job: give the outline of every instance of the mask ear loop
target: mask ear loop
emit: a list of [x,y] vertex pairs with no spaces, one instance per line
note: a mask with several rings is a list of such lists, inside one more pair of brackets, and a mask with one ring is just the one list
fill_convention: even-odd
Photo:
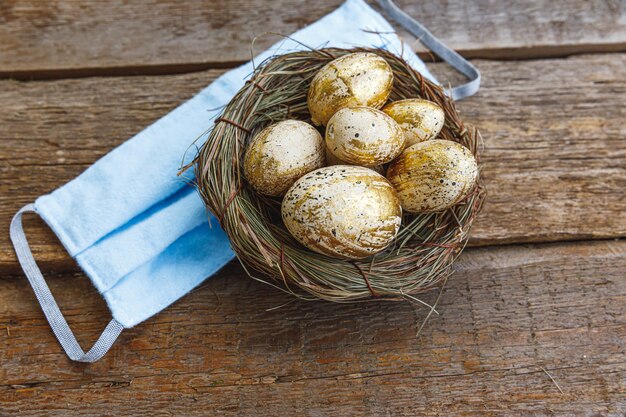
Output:
[[69,358],[75,361],[91,363],[96,361],[103,357],[111,347],[124,327],[113,318],[109,323],[91,349],[86,354],[81,348],[58,306],[33,256],[24,232],[22,224],[22,215],[26,212],[37,212],[33,204],[28,204],[18,211],[12,219],[10,227],[10,236],[19,262],[54,333]]
[[459,100],[473,95],[479,90],[481,78],[480,71],[472,64],[459,54],[450,48],[433,35],[428,29],[405,12],[391,0],[377,0],[381,7],[399,24],[408,31],[440,58],[461,73],[467,77],[470,81],[464,84],[453,87],[450,91],[451,97],[455,100]]

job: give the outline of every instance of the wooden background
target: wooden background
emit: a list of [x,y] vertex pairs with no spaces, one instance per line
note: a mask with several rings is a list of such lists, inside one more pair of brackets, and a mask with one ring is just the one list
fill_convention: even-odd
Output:
[[[17,264],[8,236],[9,219],[20,206],[72,179],[108,151],[191,96],[229,68],[249,60],[251,38],[267,30],[290,33],[334,10],[341,0],[295,0],[83,1],[1,0],[0,5],[0,371],[0,416],[132,415],[387,416],[443,415],[626,416],[626,241],[626,12],[624,0],[398,1],[442,39],[468,57],[484,72],[482,91],[458,105],[465,119],[481,127],[485,141],[485,177],[489,195],[470,242],[442,296],[438,312],[415,338],[428,310],[408,304],[384,303],[337,305],[321,302],[292,302],[277,310],[267,310],[292,301],[289,296],[246,278],[235,262],[171,308],[124,334],[104,359],[93,365],[71,363],[61,350]],[[92,344],[110,317],[103,301],[42,222],[28,217],[26,227],[36,255],[63,310],[83,346]],[[428,65],[444,81],[456,78],[444,64]],[[276,40],[268,37],[259,40],[259,50]],[[433,303],[436,292],[422,297]]]

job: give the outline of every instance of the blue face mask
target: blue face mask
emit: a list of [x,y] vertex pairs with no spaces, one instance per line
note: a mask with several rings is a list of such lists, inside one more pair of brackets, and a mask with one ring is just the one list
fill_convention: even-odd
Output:
[[[253,70],[253,64],[249,63],[225,74],[195,96],[102,158],[78,177],[50,194],[42,196],[19,211],[11,223],[11,236],[20,263],[56,336],[71,359],[84,362],[94,362],[104,355],[124,328],[129,328],[149,318],[183,296],[234,258],[227,238],[214,218],[207,220],[207,212],[196,192],[177,176],[184,153],[197,138],[202,137],[217,109],[226,104],[242,86]],[[78,263],[105,299],[113,318],[91,350],[86,353],[81,349],[63,317],[34,260],[23,232],[21,219],[24,212],[34,212],[41,216],[58,237],[68,252]],[[371,46],[384,48],[399,54],[403,51],[406,60],[429,79],[434,80],[420,60],[407,47],[403,47],[390,24],[361,0],[349,0],[334,12],[269,49],[255,59],[257,63],[273,55],[309,47],[338,47]],[[387,1],[390,13],[401,19],[400,11]]]

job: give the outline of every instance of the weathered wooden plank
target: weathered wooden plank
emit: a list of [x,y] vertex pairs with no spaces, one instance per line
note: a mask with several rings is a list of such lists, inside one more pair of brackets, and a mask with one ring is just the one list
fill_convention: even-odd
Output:
[[[626,412],[626,282],[623,277],[626,266],[626,241],[599,241],[582,243],[524,245],[469,249],[459,260],[456,274],[451,278],[434,315],[418,337],[414,337],[428,309],[407,303],[376,302],[346,305],[293,301],[290,296],[246,278],[242,269],[234,263],[183,300],[151,320],[125,333],[104,360],[92,365],[70,363],[62,353],[22,276],[2,278],[0,289],[0,415],[12,416],[25,412],[32,416],[91,415],[151,415],[168,412],[179,415],[286,415],[455,415],[459,416],[512,415],[562,416],[621,415]],[[84,276],[67,274],[51,277],[50,283],[71,325],[85,344],[93,341],[108,319],[106,308]],[[543,369],[547,370],[562,389],[562,395]],[[423,299],[432,303],[437,294],[429,293]]]
[[[341,0],[306,2],[299,0],[283,0],[268,2],[253,0],[219,1],[215,0],[167,1],[162,0],[77,2],[66,2],[30,0],[9,0],[0,3],[0,77],[16,77],[20,78],[123,74],[161,74],[211,68],[248,60],[250,47],[253,38],[267,31],[289,34],[329,13],[341,4]],[[398,2],[412,15],[417,17],[446,42],[467,56],[477,58],[518,58],[560,56],[584,52],[626,51],[625,2],[610,0],[495,2],[487,0],[454,0],[443,2],[433,0],[416,2],[402,0]],[[258,48],[269,46],[277,38],[265,37],[257,41]]]
[[[477,61],[485,74],[484,86],[479,95],[459,104],[467,120],[481,127],[485,141],[484,174],[488,190],[487,202],[473,232],[472,245],[614,237],[626,236],[626,197],[626,144],[625,140],[626,56],[613,54],[540,61],[507,62]],[[212,71],[177,76],[100,78],[25,83],[13,81],[0,82],[0,208],[0,223],[8,225],[11,215],[22,205],[72,179],[99,157],[211,81],[221,71]],[[71,263],[42,222],[28,219],[28,232],[37,258],[48,268],[66,270]],[[6,233],[0,235],[0,270],[15,272],[18,268]],[[433,68],[441,73],[442,63]]]

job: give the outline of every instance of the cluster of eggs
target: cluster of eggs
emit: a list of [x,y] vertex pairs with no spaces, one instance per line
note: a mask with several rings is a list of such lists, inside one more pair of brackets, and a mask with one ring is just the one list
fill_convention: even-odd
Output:
[[445,210],[463,198],[474,185],[478,172],[477,163],[469,150],[456,142],[436,138],[445,123],[445,112],[435,103],[417,98],[393,101],[387,104],[393,85],[393,71],[385,59],[373,53],[359,52],[345,55],[327,64],[313,78],[308,93],[307,102],[313,124],[326,128],[324,138],[315,126],[302,121],[288,120],[273,124],[255,135],[248,147],[244,159],[244,176],[256,191],[269,196],[282,197],[281,214],[285,226],[297,240],[312,251],[344,259],[361,259],[382,251],[389,246],[398,233],[403,212],[416,214]]

